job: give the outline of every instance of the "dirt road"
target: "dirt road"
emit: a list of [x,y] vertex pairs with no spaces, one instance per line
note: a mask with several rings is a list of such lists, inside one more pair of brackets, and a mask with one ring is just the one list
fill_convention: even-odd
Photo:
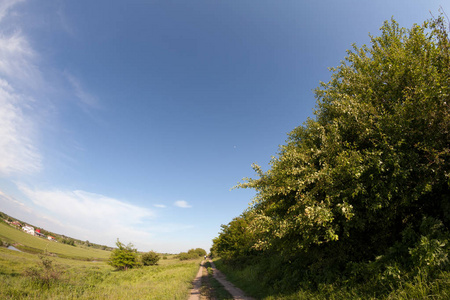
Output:
[[[240,300],[254,300],[253,298],[246,296],[243,291],[236,287],[226,279],[225,275],[218,270],[216,268],[214,264],[211,259],[207,259],[211,263],[211,267],[213,271],[213,275],[216,280],[220,282],[223,286],[233,297],[233,299]],[[202,262],[196,277],[193,283],[193,288],[189,297],[188,300],[202,300],[200,292],[201,285],[202,281],[202,277],[204,266],[205,261]]]
[[205,261],[202,261],[198,272],[193,282],[193,287],[192,289],[189,297],[188,300],[200,300],[200,295],[201,297],[200,291],[202,280],[204,265]]

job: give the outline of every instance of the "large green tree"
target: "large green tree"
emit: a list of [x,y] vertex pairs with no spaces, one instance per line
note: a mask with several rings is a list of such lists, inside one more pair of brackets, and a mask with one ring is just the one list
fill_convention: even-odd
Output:
[[417,240],[423,234],[430,234],[432,228],[447,232],[450,221],[450,109],[450,66],[449,41],[446,29],[440,18],[420,25],[415,25],[409,30],[402,28],[393,20],[383,24],[380,37],[371,37],[370,46],[354,46],[340,66],[333,68],[331,80],[316,89],[317,106],[315,117],[291,132],[285,145],[281,146],[277,157],[272,160],[268,171],[264,173],[258,165],[253,166],[259,177],[255,179],[247,179],[239,187],[256,189],[257,195],[252,207],[254,217],[249,230],[258,238],[253,247],[264,251],[273,250],[290,257],[307,253],[304,261],[333,263],[370,260],[384,253],[405,237],[405,232],[414,232]]

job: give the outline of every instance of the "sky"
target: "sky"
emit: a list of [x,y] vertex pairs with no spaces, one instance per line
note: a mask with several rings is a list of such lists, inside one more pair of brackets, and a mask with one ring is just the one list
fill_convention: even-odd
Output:
[[316,102],[313,90],[330,79],[330,67],[338,66],[354,42],[358,47],[370,42],[369,34],[377,36],[384,21],[393,18],[403,27],[411,27],[439,14],[440,6],[450,15],[450,4],[444,0],[314,1],[194,1],[129,1],[0,0],[0,211],[46,230],[103,245],[114,246],[117,239],[126,244],[131,243],[140,251],[176,253],[199,247],[208,251],[222,227],[244,211],[256,194],[253,190],[231,189],[246,177],[257,177],[250,165],[257,162],[265,171],[290,131],[312,117]]

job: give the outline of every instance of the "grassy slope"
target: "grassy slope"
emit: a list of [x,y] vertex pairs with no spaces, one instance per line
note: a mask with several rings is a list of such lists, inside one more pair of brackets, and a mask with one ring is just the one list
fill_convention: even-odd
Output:
[[11,244],[18,244],[17,247],[24,250],[29,250],[36,253],[42,253],[45,251],[64,257],[82,259],[101,260],[105,260],[109,258],[111,252],[92,248],[86,248],[76,247],[47,240],[36,236],[32,236],[20,230],[14,228],[4,223],[0,222],[0,239],[1,239]]
[[59,258],[51,258],[57,270],[61,271],[60,278],[48,288],[39,286],[30,278],[23,275],[25,270],[38,265],[40,259],[37,255],[22,253],[0,247],[0,299],[127,299],[186,299],[193,279],[198,270],[200,259],[181,262],[173,257],[165,260],[161,260],[157,266],[146,267],[124,271],[116,271],[104,262],[90,262]]

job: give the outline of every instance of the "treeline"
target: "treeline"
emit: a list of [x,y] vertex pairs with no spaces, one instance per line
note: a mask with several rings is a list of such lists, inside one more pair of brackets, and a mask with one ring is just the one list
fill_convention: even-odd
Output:
[[195,249],[191,249],[187,251],[189,252],[182,252],[177,255],[177,258],[181,260],[184,260],[197,259],[200,257],[206,256],[206,254],[207,254],[205,250],[201,248],[197,248]]
[[370,46],[353,47],[339,67],[332,69],[332,79],[315,90],[317,102],[314,119],[309,119],[290,133],[285,145],[280,146],[278,155],[270,161],[270,168],[266,173],[257,165],[252,166],[258,175],[257,179],[247,178],[238,187],[255,189],[257,194],[249,209],[222,227],[220,234],[213,242],[212,254],[220,256],[227,267],[236,270],[252,269],[253,283],[257,285],[254,295],[286,294],[301,290],[331,289],[351,285],[364,286],[363,291],[373,297],[389,294],[397,288],[420,277],[428,282],[446,277],[445,290],[450,295],[449,289],[450,159],[450,63],[448,31],[442,17],[408,29],[402,28],[393,20],[383,24],[380,37],[371,37]]
[[[112,266],[118,270],[126,270],[138,267],[157,265],[162,255],[163,259],[167,259],[167,255],[159,254],[153,251],[143,253],[139,253],[135,247],[130,243],[127,245],[123,244],[118,238],[116,244],[117,248],[113,249],[110,257],[107,263]],[[175,257],[182,260],[200,259],[198,258],[206,255],[206,250],[199,248],[191,249],[187,252],[182,252]]]

